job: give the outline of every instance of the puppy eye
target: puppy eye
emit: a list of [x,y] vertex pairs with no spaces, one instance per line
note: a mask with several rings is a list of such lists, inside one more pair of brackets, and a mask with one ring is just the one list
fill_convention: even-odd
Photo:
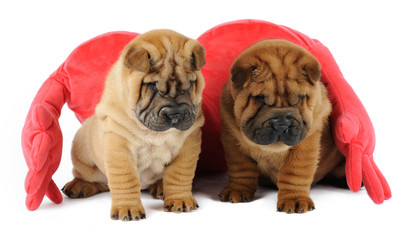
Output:
[[151,89],[152,90],[156,91],[157,90],[156,86],[156,82],[146,82],[148,83],[143,83],[143,85],[144,85]]
[[181,90],[180,93],[182,95],[189,94],[194,85],[196,85],[197,81],[198,80],[192,80],[191,79],[189,88],[185,90]]
[[309,97],[306,93],[305,95],[301,95],[299,96],[300,100],[305,98],[309,98]]
[[151,87],[156,87],[156,82],[149,82],[145,83],[142,83],[145,85]]
[[265,104],[265,96],[263,95],[256,95],[258,96],[254,96],[252,97],[261,103],[261,104]]
[[310,97],[306,94],[304,95],[298,95],[298,100],[296,97],[295,99],[296,103],[294,105],[300,104],[301,103],[309,98]]

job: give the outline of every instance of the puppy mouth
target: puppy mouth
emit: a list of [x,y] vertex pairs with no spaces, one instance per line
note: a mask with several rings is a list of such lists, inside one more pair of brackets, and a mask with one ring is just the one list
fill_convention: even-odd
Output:
[[174,128],[183,131],[188,130],[193,124],[195,120],[195,116],[196,110],[191,108],[188,104],[181,104],[176,106],[165,106],[161,107],[159,111],[153,111],[146,115],[143,119],[139,118],[142,123],[148,128],[154,131],[160,132],[165,131],[171,128]]
[[297,127],[286,127],[285,129],[281,129],[265,128],[256,129],[252,138],[249,139],[255,143],[261,145],[268,145],[279,141],[289,146],[293,146],[298,144],[301,140],[301,129]]
[[253,142],[260,145],[268,145],[277,142],[281,142],[289,146],[293,146],[298,144],[302,141],[303,129],[300,123],[297,119],[293,118],[291,114],[284,114],[272,118],[265,121],[261,124],[255,124],[249,128],[247,127],[243,129],[244,134]]

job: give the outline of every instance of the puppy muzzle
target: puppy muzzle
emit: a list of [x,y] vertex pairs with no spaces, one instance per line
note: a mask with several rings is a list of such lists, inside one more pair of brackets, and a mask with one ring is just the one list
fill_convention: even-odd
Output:
[[166,107],[162,108],[159,114],[169,125],[169,126],[177,129],[183,131],[189,129],[192,125],[194,120],[191,114],[189,106],[185,104],[183,104],[178,106],[172,107]]
[[251,140],[257,144],[264,145],[268,145],[278,141],[280,141],[289,146],[297,145],[301,140],[302,127],[300,126],[301,124],[294,118],[292,113],[284,113],[271,118],[264,122],[261,127],[255,129],[253,136]]

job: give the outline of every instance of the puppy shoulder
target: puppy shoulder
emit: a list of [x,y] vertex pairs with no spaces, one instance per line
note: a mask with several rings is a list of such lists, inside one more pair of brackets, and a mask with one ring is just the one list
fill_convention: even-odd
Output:
[[328,96],[328,92],[324,84],[320,82],[319,85],[321,97],[320,100],[319,112],[320,111],[319,115],[322,117],[323,121],[327,121],[325,120],[328,119],[332,111],[332,104]]
[[235,117],[233,113],[234,101],[234,100],[232,97],[230,84],[228,81],[224,86],[220,99],[220,106],[221,118],[232,117],[234,118]]

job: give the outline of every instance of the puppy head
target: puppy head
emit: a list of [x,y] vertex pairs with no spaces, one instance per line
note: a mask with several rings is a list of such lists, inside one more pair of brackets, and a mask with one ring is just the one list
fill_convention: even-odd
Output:
[[307,50],[284,40],[265,40],[252,46],[242,53],[235,61],[231,69],[231,91],[234,102],[234,113],[243,134],[248,139],[258,145],[290,146],[297,145],[308,135],[314,122],[319,120],[319,115],[328,115],[331,108],[328,101],[324,110],[320,110],[322,106],[322,95],[327,93],[320,80],[320,64]]
[[155,131],[163,131],[173,128],[183,131],[189,129],[195,121],[197,115],[200,110],[202,91],[204,87],[204,80],[200,70],[205,63],[205,52],[202,46],[196,41],[171,30],[156,30],[145,33],[139,36],[126,46],[123,52],[123,78],[128,80],[128,87],[129,103],[134,110],[137,118],[148,128]]

